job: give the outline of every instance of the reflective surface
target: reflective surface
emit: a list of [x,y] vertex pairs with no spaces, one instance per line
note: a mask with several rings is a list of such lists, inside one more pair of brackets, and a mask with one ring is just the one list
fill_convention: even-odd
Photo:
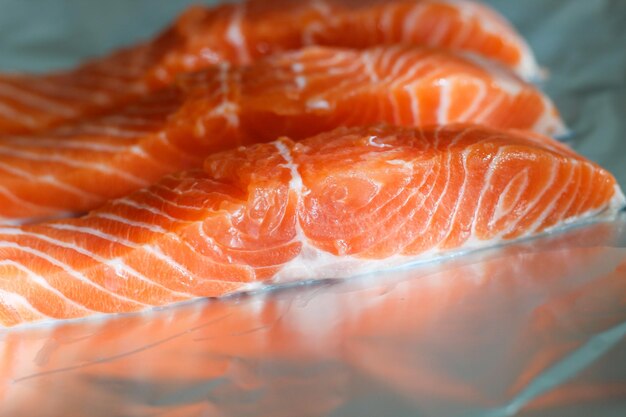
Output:
[[433,265],[341,281],[327,281],[312,285],[278,289],[268,293],[220,300],[206,300],[146,314],[10,331],[1,335],[3,416],[158,416],[214,415],[243,416],[318,416],[443,415],[448,416],[567,415],[596,415],[603,410],[626,410],[626,218],[617,222],[592,225],[563,234],[483,252]]
[[[591,225],[555,235],[466,256],[436,264],[338,282],[331,281],[220,300],[204,300],[151,313],[4,331],[0,329],[0,416],[177,416],[473,416],[626,416],[626,214],[614,222]],[[576,149],[607,166],[626,186],[626,49],[626,2],[619,0],[530,0],[518,1],[490,1],[520,28],[552,75],[543,87],[555,98],[573,132],[570,142]],[[98,2],[98,10],[83,6],[89,2],[46,2],[72,11],[81,23],[59,25],[45,10],[31,16],[37,23],[22,29],[13,16],[28,15],[29,2],[0,0],[0,51],[0,67],[57,62],[49,56],[69,57],[90,41],[97,48],[108,47],[107,41],[130,39],[141,32],[135,27],[111,31],[110,38],[75,36],[87,27],[94,33],[103,33],[113,20],[150,10],[149,26],[164,21],[185,2],[173,1],[155,12],[152,1],[136,0],[131,10],[125,1]],[[68,47],[43,51],[34,47],[38,36]],[[11,60],[11,50],[21,53]]]

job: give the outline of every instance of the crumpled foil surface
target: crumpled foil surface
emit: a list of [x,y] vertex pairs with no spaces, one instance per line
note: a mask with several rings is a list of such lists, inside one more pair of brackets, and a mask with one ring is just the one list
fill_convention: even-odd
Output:
[[[338,417],[419,416],[472,417],[529,416],[626,416],[626,217],[625,213],[615,221],[585,225],[559,233],[435,263],[341,281],[330,280],[217,300],[201,300],[148,313],[0,330],[0,416],[74,417],[189,416],[333,416]],[[488,2],[507,16],[527,38],[551,76],[542,86],[555,100],[572,132],[569,142],[574,148],[608,168],[626,186],[626,3],[622,0],[533,0],[517,1],[493,0]],[[70,64],[80,58],[149,34],[167,22],[187,2],[140,0],[22,2],[17,0],[0,0],[0,70],[50,68]]]

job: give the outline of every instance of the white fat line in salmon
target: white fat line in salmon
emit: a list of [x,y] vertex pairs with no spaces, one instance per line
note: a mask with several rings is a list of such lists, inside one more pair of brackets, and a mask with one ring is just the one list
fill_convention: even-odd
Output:
[[[20,88],[28,88],[35,93],[42,93],[53,98],[68,100],[72,102],[90,103],[103,106],[111,103],[111,97],[105,93],[100,91],[96,91],[90,88],[83,88],[71,82],[71,79],[66,81],[60,79],[44,78],[35,76],[17,80],[21,83],[14,82],[10,84],[15,85],[19,84]],[[7,81],[0,80],[0,83]]]
[[246,63],[251,60],[245,35],[243,34],[242,25],[246,10],[246,7],[245,3],[240,3],[234,6],[228,27],[226,33],[226,38],[236,51],[239,62]]
[[26,274],[27,277],[35,283],[47,291],[65,301],[73,307],[86,312],[96,313],[97,312],[72,299],[71,299],[50,284],[45,278],[40,275],[35,273],[22,264],[12,260],[0,260],[0,266],[9,266],[18,270]]
[[15,243],[14,242],[0,241],[0,248],[8,248],[23,252],[35,257],[39,258],[62,270],[71,277],[95,289],[107,293],[112,297],[122,301],[141,306],[147,307],[147,305],[141,302],[123,296],[115,293],[104,287],[92,281],[78,271],[69,266],[67,263],[60,261],[46,253],[33,248]]
[[15,167],[11,166],[0,161],[0,171],[4,171],[27,180],[43,182],[76,195],[92,201],[99,201],[100,197],[93,193],[88,192],[61,181],[53,175],[49,174],[43,175],[36,175],[31,172]]
[[[128,275],[136,278],[143,282],[171,293],[171,295],[181,297],[191,297],[192,294],[178,292],[164,286],[142,274],[135,269],[127,265],[122,258],[105,258],[74,243],[67,242],[38,233],[34,233],[17,229],[13,229],[0,227],[0,236],[5,235],[14,235],[34,238],[51,244],[55,246],[70,250],[99,262],[100,264],[111,268],[115,271],[117,276],[123,278]],[[163,255],[162,252],[155,250],[147,245],[142,245],[141,248],[151,254],[156,254],[159,259],[166,259],[169,264],[170,262],[169,258]],[[110,236],[110,238],[121,244],[135,248],[140,247],[118,236]],[[182,269],[176,268],[182,273]],[[175,262],[171,261],[172,265]]]
[[28,127],[33,127],[37,125],[36,119],[30,115],[26,114],[11,107],[7,104],[0,102],[0,117],[4,117],[6,119]]
[[45,314],[36,308],[24,297],[18,294],[10,292],[0,289],[0,306],[8,306],[9,311],[14,311],[19,313],[18,309],[22,309],[27,311],[38,319],[51,319],[51,317]]
[[149,184],[146,179],[135,176],[119,169],[116,169],[111,166],[100,163],[95,163],[83,162],[60,155],[56,154],[40,154],[23,150],[11,149],[6,147],[0,146],[0,154],[27,160],[53,162],[72,167],[81,169],[97,171],[109,175],[117,176],[126,180],[132,183],[145,186]]
[[12,136],[1,138],[4,143],[11,146],[31,148],[36,147],[46,148],[67,149],[86,150],[104,153],[119,153],[127,151],[129,147],[122,145],[115,145],[100,142],[91,138],[87,139],[82,137],[75,140],[60,140],[51,136],[49,139],[40,137],[30,137],[26,136],[20,137]]
[[0,98],[4,97],[31,108],[48,113],[62,116],[70,118],[74,117],[78,114],[75,108],[66,104],[61,101],[48,98],[39,94],[33,93],[21,88],[10,85],[0,83]]

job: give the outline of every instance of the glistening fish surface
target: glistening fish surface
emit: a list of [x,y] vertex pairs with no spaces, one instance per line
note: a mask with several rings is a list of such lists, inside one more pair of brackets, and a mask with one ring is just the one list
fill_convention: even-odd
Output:
[[496,130],[474,125],[455,125],[422,129],[378,126],[337,129],[297,143],[285,138],[213,155],[205,160],[204,169],[178,173],[122,199],[112,201],[85,217],[21,227],[0,228],[0,322],[5,326],[43,320],[82,317],[95,314],[136,311],[197,297],[218,296],[258,288],[260,284],[344,277],[465,250],[475,249],[533,235],[589,218],[612,218],[625,204],[624,197],[611,174],[550,138],[526,132]]
[[398,0],[390,1],[370,0],[366,2],[349,0],[253,0],[234,4],[225,4],[214,7],[192,7],[154,39],[125,48],[100,58],[93,59],[73,70],[39,75],[21,74],[0,74],[0,134],[41,131],[69,121],[95,115],[131,102],[149,92],[171,84],[179,73],[203,69],[220,63],[249,64],[260,57],[309,45],[339,46],[365,48],[383,44],[402,43],[442,47],[471,52],[497,61],[515,70],[524,78],[538,77],[539,69],[528,46],[503,17],[486,6],[465,0]]

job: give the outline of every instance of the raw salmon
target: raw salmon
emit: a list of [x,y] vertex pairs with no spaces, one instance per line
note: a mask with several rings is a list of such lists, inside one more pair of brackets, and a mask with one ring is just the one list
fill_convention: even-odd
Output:
[[0,74],[0,134],[25,133],[43,130],[69,121],[100,113],[132,101],[151,90],[143,80],[146,70],[156,63],[154,49],[144,45],[130,49],[122,50],[102,59],[89,62],[71,71],[40,75],[20,74]]
[[254,0],[211,9],[203,8],[191,8],[174,24],[166,36],[176,37],[178,42],[150,73],[150,79],[158,84],[167,82],[180,72],[197,70],[218,62],[247,63],[265,54],[313,45],[365,48],[381,44],[402,43],[441,47],[470,52],[498,61],[527,79],[539,77],[541,72],[528,45],[509,23],[495,11],[479,2],[464,0],[275,0]]
[[[266,373],[258,361],[304,364],[304,374],[298,385],[305,393],[328,386],[334,392],[345,392],[351,380],[361,385],[363,374],[400,388],[410,388],[412,399],[422,386],[427,397],[467,399],[467,393],[476,392],[476,401],[481,401],[483,391],[474,389],[475,379],[450,378],[450,363],[437,361],[441,367],[433,367],[432,353],[436,349],[452,358],[466,357],[467,361],[455,362],[459,375],[467,376],[467,365],[483,366],[468,350],[492,361],[493,350],[483,348],[506,338],[506,354],[498,355],[504,374],[518,377],[508,379],[499,374],[490,378],[497,387],[506,379],[514,388],[543,373],[592,335],[619,324],[626,301],[618,295],[626,293],[626,248],[609,246],[618,224],[606,222],[575,230],[561,235],[439,263],[342,282],[332,281],[304,287],[284,289],[273,294],[198,302],[143,314],[131,314],[105,320],[69,321],[60,326],[27,326],[2,334],[0,349],[0,416],[82,416],[94,404],[111,404],[104,415],[119,415],[138,404],[154,412],[154,399],[172,393],[172,381],[177,381],[174,395],[201,382],[223,379],[238,393],[250,389],[260,392],[272,386],[262,401],[276,401],[280,410],[285,408],[283,387],[294,380],[292,373]],[[206,390],[199,390],[180,407],[200,403],[204,411],[175,414],[182,416],[211,414],[213,401],[206,401]],[[311,379],[310,367],[331,362],[348,365],[359,378],[346,378],[346,367],[335,373],[333,367]],[[230,407],[220,404],[222,415],[242,415],[240,396],[228,395]],[[141,395],[128,396],[118,385],[131,381]],[[57,401],[70,390],[80,401]],[[167,403],[163,409],[169,417],[179,408]],[[251,373],[263,382],[249,386]],[[232,372],[252,363],[250,372]],[[476,329],[489,327],[492,331],[476,335]],[[302,405],[298,396],[292,410],[300,410]],[[615,398],[625,391],[614,389],[609,396]],[[248,403],[252,414],[260,401]],[[37,402],[32,402],[32,392],[40,393]],[[412,373],[406,373],[406,363],[411,363]],[[511,370],[511,355],[518,359]],[[581,343],[572,343],[572,337],[581,338]],[[406,349],[406,345],[430,348]],[[223,397],[223,390],[211,394]]]
[[287,138],[212,155],[205,160],[204,169],[192,170],[167,177],[152,186],[110,203],[84,217],[21,227],[0,228],[0,323],[7,326],[44,319],[82,317],[100,312],[113,313],[135,311],[197,297],[216,296],[258,288],[260,283],[344,277],[533,235],[586,218],[612,216],[625,205],[624,197],[611,174],[550,138],[524,132],[495,130],[475,125],[454,125],[420,129],[382,126],[341,128],[296,143]]
[[385,122],[403,125],[422,125],[453,122],[477,122],[496,127],[530,129],[549,134],[560,133],[562,125],[554,106],[541,92],[494,64],[478,63],[445,51],[397,45],[361,50],[314,47],[264,58],[249,66],[239,67],[220,66],[180,78],[180,85],[160,90],[118,112],[41,134],[28,136],[7,136],[0,138],[0,223],[25,222],[80,213],[99,206],[107,199],[121,196],[151,183],[166,174],[199,165],[206,154],[240,145],[272,140],[283,134],[298,140],[342,125],[355,125]]
[[531,51],[520,36],[496,13],[484,6],[465,0],[397,0],[389,2],[375,1],[332,0],[326,1],[263,0],[223,5],[211,8],[197,7],[189,9],[175,23],[152,40],[91,61],[73,70],[48,75],[0,75],[0,134],[33,132],[118,107],[135,99],[148,91],[167,85],[181,72],[199,70],[218,63],[248,64],[261,56],[314,44],[331,46],[370,47],[378,44],[399,42],[446,47],[473,52],[498,61],[514,69],[524,77],[535,76],[538,70]]

